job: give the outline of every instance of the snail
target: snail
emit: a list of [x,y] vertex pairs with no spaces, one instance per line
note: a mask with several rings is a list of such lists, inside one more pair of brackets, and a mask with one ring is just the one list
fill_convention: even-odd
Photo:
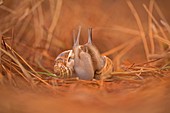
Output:
[[112,76],[109,74],[112,72],[113,66],[112,62],[109,58],[105,56],[101,56],[99,51],[96,47],[92,42],[92,28],[89,28],[88,31],[88,40],[86,44],[82,45],[79,44],[80,35],[81,29],[81,27],[80,26],[77,37],[76,39],[74,35],[74,44],[71,50],[69,50],[65,51],[58,55],[55,61],[54,70],[54,71],[58,77],[64,78],[79,77],[79,79],[87,80],[98,79],[106,79]]
[[[58,55],[56,59],[55,58],[54,73],[58,76],[56,77],[63,78],[67,78],[76,77],[73,75],[74,67],[74,57],[73,50],[67,50],[65,51],[64,51]],[[81,30],[81,27],[79,27],[78,36],[77,34],[77,39],[79,39]],[[73,35],[74,39],[74,46],[76,46],[76,41],[75,34],[73,34],[74,36]]]
[[97,79],[104,79],[109,78],[112,76],[110,75],[113,69],[113,64],[111,60],[110,58],[109,60],[109,58],[105,56],[101,56],[98,49],[96,47],[92,42],[92,28],[89,28],[88,31],[88,40],[87,44],[84,45],[88,47],[89,54],[91,55],[91,56],[93,64],[94,70],[94,78]]
[[79,43],[79,39],[80,37],[78,36],[75,42],[73,47],[74,59],[74,74],[81,79],[86,80],[92,80],[94,77],[94,69],[92,60],[91,56],[88,52],[88,48],[84,45],[80,45]]

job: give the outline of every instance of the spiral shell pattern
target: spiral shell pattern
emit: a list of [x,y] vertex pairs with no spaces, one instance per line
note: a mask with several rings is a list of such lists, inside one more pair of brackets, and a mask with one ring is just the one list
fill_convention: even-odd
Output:
[[58,55],[58,56],[55,61],[54,70],[55,73],[58,78],[68,78],[72,77],[72,69],[71,68],[67,66],[68,58],[69,60],[69,55],[71,51],[72,50],[67,50],[69,51],[65,51]]
[[110,73],[112,72],[113,68],[113,64],[111,59],[105,56],[103,56],[104,61],[104,65],[102,69],[100,70],[95,72],[95,79],[106,79],[111,77]]

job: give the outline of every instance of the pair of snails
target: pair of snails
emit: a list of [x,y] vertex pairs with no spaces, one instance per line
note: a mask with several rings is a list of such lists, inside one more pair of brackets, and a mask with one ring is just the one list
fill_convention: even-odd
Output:
[[82,45],[79,44],[80,35],[81,29],[81,27],[79,27],[79,28],[77,36],[76,38],[74,34],[74,44],[71,50],[69,50],[65,51],[58,55],[56,59],[55,60],[54,71],[56,75],[57,76],[61,78],[66,78],[77,77],[80,79],[84,80],[101,79],[105,79],[111,77],[110,73],[111,74],[113,67],[112,61],[107,57],[105,56],[101,56],[98,50],[94,45],[92,42],[92,28],[89,28],[88,31],[88,41],[86,44]]

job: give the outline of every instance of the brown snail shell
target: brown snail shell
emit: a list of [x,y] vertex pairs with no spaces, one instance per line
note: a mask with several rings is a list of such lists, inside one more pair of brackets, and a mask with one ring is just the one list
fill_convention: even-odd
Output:
[[113,70],[113,63],[111,59],[105,56],[103,56],[104,62],[105,62],[103,68],[101,70],[97,70],[95,73],[95,79],[106,79],[111,77],[111,73]]
[[68,59],[69,61],[70,57],[73,57],[69,54],[71,54],[72,50],[68,50],[66,51],[65,51],[58,55],[56,59],[55,60],[54,71],[57,77],[62,78],[70,78],[72,75],[72,68],[66,65],[68,65]]

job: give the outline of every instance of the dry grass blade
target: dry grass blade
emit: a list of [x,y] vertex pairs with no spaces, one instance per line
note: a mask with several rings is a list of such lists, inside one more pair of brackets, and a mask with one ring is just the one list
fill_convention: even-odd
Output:
[[112,49],[107,51],[101,54],[104,56],[107,56],[113,54],[118,51],[122,49],[130,43],[128,42],[129,43],[124,43],[116,47],[112,48]]
[[[2,62],[1,60],[2,60],[1,56],[2,58],[2,52],[0,50],[0,83],[2,83],[3,76],[2,73],[2,64],[1,66]],[[0,32],[0,48],[2,48],[2,36]]]
[[[56,38],[53,38],[54,42],[58,42],[56,43],[55,43],[54,47],[63,48],[65,48],[65,44],[62,40],[61,42],[61,39],[57,39],[56,37],[58,37],[54,34],[51,35]],[[43,28],[46,34],[48,35],[48,30],[44,25]]]
[[19,21],[23,20],[24,18],[28,16],[28,15],[36,10],[41,4],[44,0],[39,0],[39,1],[35,3],[31,9],[27,8],[25,10],[24,14],[20,17]]
[[[133,75],[134,74],[135,75],[139,73],[144,73],[156,71],[161,70],[159,69],[154,69],[156,68],[143,70],[142,71],[140,70],[141,68],[140,66],[140,69],[136,71],[131,71],[127,72],[129,71],[123,72],[113,72],[110,74],[115,75]],[[147,74],[146,73],[146,75],[147,75]]]
[[0,8],[12,14],[16,14],[17,13],[13,10],[3,5],[1,5]]
[[3,70],[5,70],[7,78],[8,78],[10,84],[17,86],[16,85],[16,84],[13,78],[13,73],[10,73],[12,72],[3,65],[2,66]]
[[159,41],[164,43],[165,44],[169,45],[170,47],[170,41],[165,39],[162,37],[158,35],[154,35],[154,38],[158,39]]
[[57,0],[57,4],[54,14],[51,25],[49,28],[47,39],[47,42],[45,46],[46,50],[48,50],[50,46],[53,35],[52,35],[57,24],[61,10],[62,4],[62,0]]
[[4,50],[5,49],[0,48],[0,50],[8,56],[15,62],[18,64],[22,71],[29,80],[31,79],[31,76],[30,75],[23,66],[23,65],[18,61],[19,60],[14,57],[9,53]]
[[22,62],[23,60],[24,64],[25,64],[30,68],[32,72],[30,73],[26,70],[18,60],[18,59],[17,59],[7,52],[1,48],[0,48],[2,52],[9,56],[13,61],[14,59],[14,63],[15,61],[19,66],[23,72],[24,74],[24,76],[25,74],[30,81],[33,81],[29,79],[32,79],[31,75],[38,79],[39,80],[43,83],[45,84],[50,88],[52,88],[50,84],[49,84],[45,81],[43,79],[42,80],[40,76],[28,63],[15,51],[6,43],[5,42],[6,47],[10,50],[11,50],[12,54],[13,52],[15,56],[16,55],[19,59],[21,59]]
[[157,27],[158,27],[162,34],[164,38],[168,40],[168,38],[165,33],[161,26],[160,25],[155,18],[148,9],[144,3],[143,6],[144,8],[148,14],[152,19]]
[[21,56],[14,50],[6,43],[7,47],[16,55],[18,56],[16,57],[19,57],[24,63],[25,64],[32,70],[30,71],[32,71],[36,74],[38,75],[36,76],[39,76],[33,68],[21,57],[23,56]]
[[159,7],[156,1],[154,3],[154,7],[160,17],[166,22],[168,21],[166,19]]
[[166,22],[162,20],[161,19],[162,26],[163,24],[170,34],[170,25]]
[[57,0],[49,0],[50,6],[51,15],[53,15],[55,10],[55,1]]
[[[155,25],[153,23],[152,27],[154,34],[154,35],[158,35],[158,31]],[[162,43],[163,42],[158,41],[159,47],[162,53],[164,51],[164,47]],[[154,39],[154,36],[153,37]]]
[[29,83],[31,83],[29,79],[26,77],[25,77],[23,73],[22,74],[20,68],[16,63],[6,60],[8,59],[3,59],[3,61],[7,66],[12,68],[13,69],[20,75],[25,79],[23,80],[25,80]]
[[42,25],[43,27],[45,22],[44,21],[43,11],[42,6],[41,4],[37,9],[39,19],[39,23],[40,29],[39,28],[40,32],[40,36],[39,40],[41,41],[44,37],[43,33],[43,29]]
[[1,19],[0,23],[1,25],[0,29],[2,32],[1,33],[3,34],[7,32],[15,25],[19,22],[19,18],[24,14],[22,13],[26,10],[24,9],[27,8],[29,4],[27,3],[29,2],[23,1],[21,2],[19,2],[19,7],[16,9],[15,10],[16,13],[14,13],[16,14],[12,13],[2,18]]
[[142,23],[138,14],[136,10],[130,0],[128,0],[127,3],[133,14],[136,20],[138,27],[140,31],[140,33],[143,43],[146,56],[147,60],[149,61],[148,57],[149,55],[149,50],[147,42],[145,35],[143,25],[142,27]]
[[136,76],[128,76],[128,73],[126,77],[126,75],[122,76],[118,76],[114,75],[115,78],[119,80],[128,81],[130,83],[142,83],[144,81],[139,80],[135,80],[134,77]]
[[154,6],[159,16],[162,18],[161,23],[165,26],[169,33],[170,33],[170,27],[165,17],[159,7],[156,1],[155,0]]
[[0,0],[0,5],[1,5],[5,2],[3,0]]
[[[148,64],[151,63],[161,60],[164,56],[159,55],[158,57],[155,57],[156,59],[148,61],[149,62],[146,62],[138,64],[134,64],[133,66],[143,66]],[[149,56],[152,57],[152,55]]]
[[28,7],[29,3],[28,5],[28,1],[25,1],[21,2],[20,6],[16,11],[15,9],[16,14],[12,14],[7,16],[4,18],[3,17],[3,21],[0,21],[0,24],[2,24],[0,28],[0,31],[2,28],[2,34],[4,34],[9,31],[12,27],[20,22],[24,19],[32,12],[40,5],[38,4],[41,4],[43,0],[40,0],[34,5],[35,6],[30,9]]
[[[152,25],[152,19],[149,15],[148,17],[148,25],[149,35],[151,47],[151,54],[154,54],[155,52],[155,47],[153,38]],[[155,0],[150,0],[149,9],[149,10],[152,14],[153,11],[153,8]]]
[[44,0],[38,0],[40,1],[36,2],[37,3],[32,6],[34,7],[32,7],[30,12],[34,12],[41,4]]
[[41,26],[44,26],[44,19],[42,9],[42,5],[40,3],[36,3],[36,1],[35,0],[31,0],[33,1],[31,2],[33,7],[35,7],[34,5],[37,4],[39,5],[35,6],[38,7],[33,11],[33,15],[34,27],[35,32],[34,33],[36,38],[35,39],[34,45],[36,49],[37,48],[40,47],[40,43],[42,40],[44,36],[43,33],[43,27]]
[[131,45],[129,45],[122,50],[115,58],[114,56],[115,68],[116,70],[120,70],[120,66],[122,57],[130,50],[137,44],[138,44],[138,43],[140,40],[140,38],[136,38],[138,39],[134,39],[132,43],[131,41]]
[[[45,81],[44,80],[37,76],[37,72],[36,71],[34,71],[35,72],[35,74],[32,73],[28,73],[28,71],[23,67],[23,65],[18,61],[19,60],[14,57],[10,54],[1,48],[0,49],[2,52],[5,53],[6,55],[9,56],[13,61],[17,63],[21,69],[24,74],[29,79],[30,83],[32,81],[32,78],[31,75],[33,76],[39,80],[50,88],[52,88],[52,86]],[[26,63],[28,65],[27,62]],[[23,58],[21,57],[23,59]],[[20,56],[19,56],[20,57]],[[25,63],[25,62],[24,62]],[[31,75],[30,74],[31,74]]]
[[40,68],[47,73],[52,74],[50,75],[55,75],[53,73],[48,70],[38,61],[38,63],[37,61],[39,68]]
[[[35,74],[31,72],[29,72],[30,74],[31,75],[46,85],[48,88],[53,89],[53,87],[47,82],[41,78],[39,77]],[[37,73],[37,72],[36,71],[36,73]]]
[[25,22],[24,20],[22,25],[23,26],[21,26],[19,31],[16,35],[17,39],[16,37],[16,42],[20,42],[20,38],[21,39],[23,34],[25,33],[28,26],[29,25],[32,18],[31,14],[30,16],[28,16],[25,20]]
[[[107,56],[113,54],[118,51],[124,48],[125,48],[125,45],[126,47],[129,43],[133,43],[135,41],[133,40],[126,42],[114,48],[112,48],[112,49],[107,51],[101,54]],[[138,38],[138,37],[137,36],[137,38]]]
[[[0,32],[0,48],[2,48],[2,36]],[[0,50],[0,64],[1,64],[1,56],[2,56],[2,54]],[[1,73],[1,70],[0,70],[0,73]],[[0,69],[2,69],[0,68]]]
[[139,31],[129,28],[128,28],[121,26],[117,25],[115,25],[111,27],[95,27],[94,30],[102,29],[111,30],[118,31],[132,35],[140,35]]
[[7,58],[2,57],[2,61],[8,63],[8,64],[12,63],[10,64],[12,65],[16,68],[20,68],[16,63],[12,62],[11,62],[12,61]]
[[[1,72],[0,75],[0,84],[3,84],[3,76]],[[2,69],[2,66],[1,67]]]

